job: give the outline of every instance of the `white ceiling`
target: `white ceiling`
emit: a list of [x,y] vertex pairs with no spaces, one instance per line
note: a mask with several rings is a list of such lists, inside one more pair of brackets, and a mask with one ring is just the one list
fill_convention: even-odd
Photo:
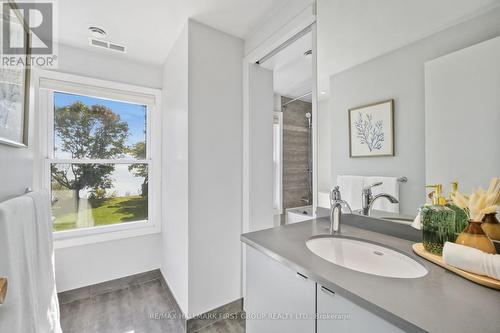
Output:
[[[188,18],[192,18],[200,22],[243,39],[253,32],[263,20],[269,17],[269,13],[273,12],[286,4],[287,0],[139,0],[65,0],[57,2],[59,43],[82,48],[88,48],[88,27],[92,25],[102,27],[107,31],[107,40],[127,46],[127,54],[123,55],[112,53],[115,55],[154,65],[162,65],[173,43],[186,23]],[[110,52],[93,48],[91,49],[98,52]]]
[[332,75],[416,41],[486,11],[499,4],[500,0],[380,0],[373,1],[362,0],[318,0],[318,72],[320,77]]
[[[500,0],[381,0],[374,1],[359,0],[318,0],[318,66],[319,90],[326,93],[319,98],[329,98],[329,77],[337,73],[426,37],[446,28],[478,15],[500,4]],[[313,81],[311,60],[304,57],[303,53],[312,47],[311,33],[297,41],[261,65],[273,70],[274,84],[274,92],[279,95],[295,98],[311,91]],[[310,96],[305,100],[312,100]]]
[[[88,25],[103,27],[108,33],[107,40],[127,46],[127,54],[112,53],[113,55],[155,65],[162,65],[172,45],[189,18],[242,38],[246,38],[266,20],[272,19],[271,14],[287,5],[288,0],[143,0],[139,1],[125,0],[57,0],[59,42],[65,44],[98,52],[110,52],[88,46]],[[500,0],[381,0],[374,1],[360,0],[318,0],[318,74],[320,81],[329,76],[413,42],[482,12],[495,5],[500,4]],[[264,65],[275,70],[275,91],[285,96],[296,97],[312,89],[312,67],[302,53],[312,45],[310,34],[280,53]]]
[[[262,67],[273,70],[273,77],[274,93],[283,96],[293,98],[297,98],[312,91],[313,82],[312,63],[312,56],[308,57],[303,56],[305,51],[312,49],[312,35],[311,31],[262,64]],[[312,94],[300,99],[309,102],[312,100]]]

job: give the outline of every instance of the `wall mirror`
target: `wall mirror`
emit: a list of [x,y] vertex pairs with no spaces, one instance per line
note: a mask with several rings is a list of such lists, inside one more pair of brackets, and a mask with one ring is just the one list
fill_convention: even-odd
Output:
[[[388,211],[411,218],[427,200],[425,184],[443,183],[445,195],[450,191],[450,182],[458,181],[461,191],[468,193],[477,186],[487,188],[491,178],[500,176],[500,37],[500,9],[498,1],[490,0],[471,1],[465,0],[422,1],[402,2],[386,0],[369,1],[318,0],[317,34],[318,108],[318,206],[329,207],[328,190],[339,184],[344,199],[358,210],[362,205],[361,187],[382,181],[384,185],[373,187],[373,193],[387,192],[397,197],[399,204],[394,204],[382,199],[373,207],[377,210]],[[389,100],[393,101],[393,133],[389,130],[388,115],[380,105]],[[359,156],[350,155],[354,143],[365,152]],[[377,153],[387,149],[388,144],[394,144],[394,151],[389,154]],[[348,119],[352,109],[359,110],[354,119]],[[376,107],[359,108],[367,105]]]

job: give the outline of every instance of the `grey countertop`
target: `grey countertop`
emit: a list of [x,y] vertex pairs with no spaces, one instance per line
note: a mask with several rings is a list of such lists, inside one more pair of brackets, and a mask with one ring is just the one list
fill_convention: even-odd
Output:
[[[381,277],[351,270],[331,263],[312,253],[306,246],[306,240],[313,235],[328,234],[329,222],[327,217],[304,222],[248,233],[241,236],[242,241],[296,271],[331,289],[377,315],[382,317],[408,332],[462,332],[466,333],[479,332],[500,332],[500,292],[471,282],[415,255],[411,247],[414,241],[410,241],[414,234],[406,239],[395,237],[387,234],[399,235],[398,231],[381,233],[380,227],[376,232],[352,226],[347,222],[342,225],[342,235],[363,239],[380,244],[406,254],[426,267],[428,274],[422,278],[404,279]],[[344,221],[350,219],[349,215],[344,217]]]

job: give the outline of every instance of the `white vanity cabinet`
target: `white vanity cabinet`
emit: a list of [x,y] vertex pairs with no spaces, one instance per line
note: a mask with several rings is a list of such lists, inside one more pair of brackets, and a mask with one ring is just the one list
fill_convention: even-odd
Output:
[[277,261],[247,245],[246,250],[246,284],[245,309],[247,317],[246,324],[246,333],[367,333],[405,333],[401,329],[382,318],[370,312],[338,294],[334,290],[322,286],[311,279],[294,271]]
[[383,319],[377,316],[334,292],[333,290],[325,288],[318,284],[317,287],[317,310],[318,314],[317,329],[317,333],[335,333],[339,332],[360,333],[364,333],[368,332],[375,333],[404,333],[404,331]]
[[247,317],[246,328],[246,333],[315,333],[315,301],[316,283],[310,279],[295,272],[251,247],[246,246],[246,286],[245,309]]

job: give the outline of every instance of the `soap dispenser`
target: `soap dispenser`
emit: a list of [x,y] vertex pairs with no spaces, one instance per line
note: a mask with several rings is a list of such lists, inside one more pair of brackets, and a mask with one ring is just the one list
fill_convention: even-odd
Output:
[[432,205],[425,205],[420,208],[420,212],[422,227],[424,248],[429,252],[438,255],[442,255],[443,246],[446,241],[454,242],[456,238],[455,223],[455,212],[446,206],[446,198],[443,197],[443,189],[442,184],[437,184],[435,185],[428,185],[425,187],[434,189],[432,196]]
[[458,190],[459,185],[457,181],[453,181],[455,182],[451,182],[451,191],[448,198],[447,197],[447,202],[445,206],[451,209],[455,212],[455,232],[457,236],[467,227],[468,223],[468,217],[465,211],[461,208],[456,205],[453,201],[454,196]]

